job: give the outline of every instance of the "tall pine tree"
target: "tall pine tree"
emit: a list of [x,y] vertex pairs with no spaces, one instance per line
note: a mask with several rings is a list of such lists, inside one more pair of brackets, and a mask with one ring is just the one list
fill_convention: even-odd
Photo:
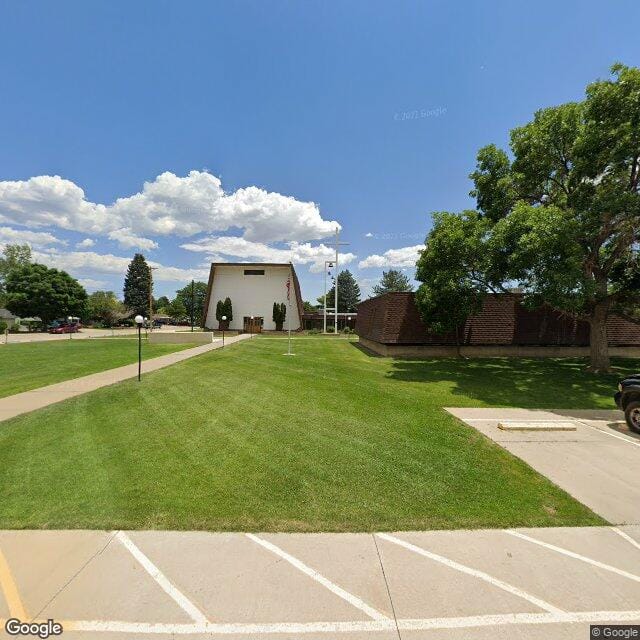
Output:
[[382,278],[378,284],[374,286],[372,290],[374,295],[377,296],[391,292],[410,292],[414,290],[410,283],[409,278],[399,270],[390,269],[389,271],[383,272]]
[[129,265],[124,283],[124,302],[127,308],[136,314],[139,314],[149,318],[150,313],[149,304],[152,287],[152,273],[150,268],[142,254],[137,253]]
[[[341,313],[355,312],[360,301],[360,289],[355,279],[348,269],[339,273],[338,278],[338,312]],[[327,307],[334,307],[335,285],[327,293]]]

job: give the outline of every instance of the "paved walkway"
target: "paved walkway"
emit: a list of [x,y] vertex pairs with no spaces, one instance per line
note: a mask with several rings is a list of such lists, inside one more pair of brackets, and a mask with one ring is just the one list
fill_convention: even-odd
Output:
[[[138,373],[138,362],[132,364],[65,381],[3,398],[0,398],[0,422],[19,415],[128,379],[135,378]],[[145,374],[222,347],[222,339],[216,339],[211,343],[191,348],[154,358],[142,361],[142,373]],[[251,337],[249,334],[243,334],[225,339],[225,346]]]
[[54,620],[63,624],[63,638],[113,640],[240,637],[245,639],[298,640],[393,640],[505,640],[517,638],[588,639],[590,623],[640,623],[640,526],[619,528],[574,528],[360,534],[255,534],[190,532],[0,531],[0,620],[14,617],[24,620]]
[[[449,412],[475,428],[527,463],[611,523],[640,524],[640,436],[629,431],[624,421],[622,412],[613,410],[572,411],[564,410],[543,411],[537,410],[482,408],[449,408]],[[507,422],[515,426],[539,423],[553,428],[561,423],[572,423],[576,431],[507,431],[497,428],[500,422]]]

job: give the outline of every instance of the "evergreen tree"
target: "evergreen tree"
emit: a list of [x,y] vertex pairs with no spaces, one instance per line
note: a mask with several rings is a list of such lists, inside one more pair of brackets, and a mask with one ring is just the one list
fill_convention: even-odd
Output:
[[[338,278],[338,312],[341,313],[355,312],[360,301],[360,288],[349,270],[344,270],[339,273]],[[335,291],[335,285],[327,293],[327,308],[334,307]]]
[[284,322],[286,318],[287,308],[285,303],[279,303],[273,302],[273,311],[272,318],[276,326],[276,330],[281,331],[283,327]]
[[152,286],[151,270],[142,254],[137,253],[129,265],[124,283],[124,305],[134,313],[149,317],[150,314],[149,303]]
[[391,269],[388,271],[383,273],[380,283],[374,286],[372,290],[374,295],[377,296],[392,292],[411,292],[413,289],[408,277],[398,270]]
[[232,303],[231,299],[228,296],[224,301],[222,308],[223,310],[223,315],[226,315],[227,319],[230,323],[233,319],[233,314]]

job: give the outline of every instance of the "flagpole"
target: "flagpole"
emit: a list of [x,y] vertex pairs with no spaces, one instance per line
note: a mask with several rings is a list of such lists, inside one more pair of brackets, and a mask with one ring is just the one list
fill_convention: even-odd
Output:
[[[288,355],[291,355],[291,300],[290,291],[291,287],[289,288],[288,303]],[[290,266],[290,280],[291,279],[292,271]]]
[[288,307],[287,314],[288,336],[288,351],[286,355],[290,356],[294,355],[291,351],[291,290],[293,283],[293,273],[292,264],[290,261],[290,270],[287,289],[287,299]]

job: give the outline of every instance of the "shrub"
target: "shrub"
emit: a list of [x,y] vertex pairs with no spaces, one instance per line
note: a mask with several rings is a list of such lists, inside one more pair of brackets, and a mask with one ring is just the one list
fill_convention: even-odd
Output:
[[4,334],[4,333],[8,327],[7,323],[4,321],[0,320],[0,334]]

